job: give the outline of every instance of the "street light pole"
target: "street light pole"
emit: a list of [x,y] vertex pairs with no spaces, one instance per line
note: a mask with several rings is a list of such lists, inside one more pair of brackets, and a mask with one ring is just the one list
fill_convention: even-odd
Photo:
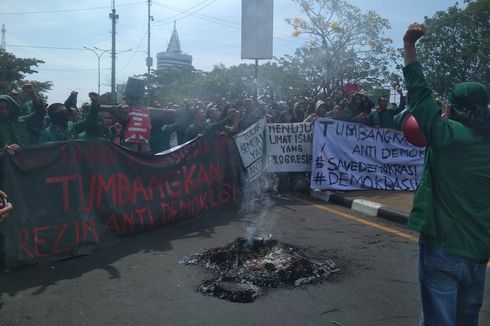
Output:
[[[111,51],[109,50],[103,50],[99,49],[96,47],[94,47],[94,49],[83,46],[85,47],[82,47],[90,51],[91,51],[96,55],[98,63],[98,93],[100,96],[100,62],[101,56],[105,53],[107,53]],[[95,51],[97,50],[101,52],[99,52]]]
[[[83,48],[92,52],[96,55],[98,63],[98,93],[100,96],[100,61],[101,57],[104,53],[108,53],[112,51],[113,50],[105,50],[97,48],[98,47],[91,48],[83,46]],[[128,49],[126,50],[115,53],[118,54],[131,51],[132,51],[132,49]],[[115,99],[113,99],[112,100],[115,104]]]

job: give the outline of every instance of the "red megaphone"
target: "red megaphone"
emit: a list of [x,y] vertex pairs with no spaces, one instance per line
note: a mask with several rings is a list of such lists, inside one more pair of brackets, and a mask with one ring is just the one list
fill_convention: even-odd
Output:
[[419,147],[423,147],[427,146],[427,140],[423,134],[416,120],[411,113],[405,119],[402,126],[402,130],[405,137],[412,145]]

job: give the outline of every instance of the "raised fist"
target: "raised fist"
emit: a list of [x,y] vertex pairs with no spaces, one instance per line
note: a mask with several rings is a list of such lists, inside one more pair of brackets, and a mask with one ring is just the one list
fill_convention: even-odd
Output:
[[409,25],[405,34],[402,41],[415,44],[425,33],[426,32],[424,24],[420,24],[415,22],[410,25]]

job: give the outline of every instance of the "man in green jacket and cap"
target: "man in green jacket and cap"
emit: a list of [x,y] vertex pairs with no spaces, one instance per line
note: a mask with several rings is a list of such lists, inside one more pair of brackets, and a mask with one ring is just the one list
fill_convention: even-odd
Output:
[[34,112],[25,116],[19,116],[21,108],[17,102],[9,95],[0,95],[0,148],[11,145],[23,147],[27,146],[35,142],[39,134],[43,127],[43,121],[45,114],[45,107],[42,101],[32,85],[27,84],[23,86],[23,90],[31,96],[34,106]]
[[417,60],[415,44],[425,33],[425,26],[415,23],[410,25],[404,36],[404,75],[412,112],[428,142],[428,147],[423,176],[416,192],[408,226],[420,232],[419,247],[419,278],[423,316],[422,325],[477,325],[480,310],[483,300],[485,278],[490,252],[490,112],[487,106],[490,97],[488,87],[476,82],[466,82],[455,85],[449,97],[450,106],[446,120],[441,116],[442,110],[432,96],[432,92],[425,79],[421,65]]

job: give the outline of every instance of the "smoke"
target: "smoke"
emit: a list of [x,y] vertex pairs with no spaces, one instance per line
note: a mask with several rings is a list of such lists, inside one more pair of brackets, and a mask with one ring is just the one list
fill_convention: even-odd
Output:
[[247,248],[252,246],[254,238],[268,239],[272,238],[272,234],[262,230],[262,227],[268,215],[270,215],[274,202],[269,196],[266,191],[268,187],[268,180],[265,174],[262,174],[261,176],[252,181],[247,181],[243,183],[243,198],[240,215],[247,217],[251,222],[245,229],[245,237],[247,240]]

